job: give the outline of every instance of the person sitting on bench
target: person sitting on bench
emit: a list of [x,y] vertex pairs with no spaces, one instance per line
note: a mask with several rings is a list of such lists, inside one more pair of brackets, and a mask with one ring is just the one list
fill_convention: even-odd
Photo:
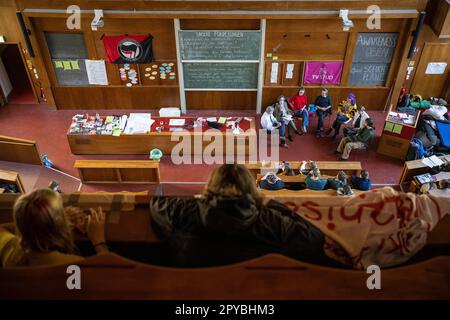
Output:
[[334,135],[332,136],[332,140],[335,140],[339,133],[340,127],[344,124],[348,123],[354,116],[357,109],[356,102],[356,98],[354,94],[350,93],[345,101],[339,104],[338,109],[338,113],[332,125],[332,127],[327,130],[326,134],[329,135],[334,128]]
[[286,132],[286,126],[284,121],[278,122],[274,116],[273,114],[275,109],[271,106],[267,106],[265,113],[261,116],[261,127],[266,130],[268,134],[271,134],[273,130],[279,130],[281,147],[287,148],[286,140],[285,136]]
[[[59,193],[47,188],[33,191],[18,198],[13,208],[14,226],[0,225],[0,261],[3,268],[19,266],[49,266],[76,263],[84,258],[76,254],[76,249],[73,237],[72,226],[84,232],[92,243],[97,253],[108,252],[105,242],[105,234],[104,230],[105,216],[101,209],[95,210],[91,209],[91,215],[87,216],[79,208],[69,207],[64,209],[62,199]],[[14,229],[20,236],[14,234]]]
[[283,95],[282,95],[278,97],[278,101],[275,105],[274,111],[274,115],[278,122],[284,121],[285,124],[286,122],[287,130],[287,136],[290,141],[293,141],[293,138],[291,134],[291,129],[293,129],[297,135],[302,135],[303,133],[299,131],[298,130],[293,119],[293,117],[290,110],[289,111],[288,105]]
[[366,170],[362,170],[359,177],[358,177],[354,175],[351,176],[351,183],[353,187],[354,188],[358,190],[367,191],[371,189],[371,185],[372,185],[371,181],[369,177],[369,172]]
[[365,111],[365,107],[362,105],[357,107],[357,110],[354,116],[350,126],[348,126],[344,127],[343,132],[345,137],[356,134],[358,130],[362,128],[364,124],[366,119],[370,117],[369,116],[367,112]]
[[339,160],[343,161],[347,160],[350,154],[353,149],[365,149],[368,147],[369,143],[373,137],[375,132],[375,128],[373,126],[373,122],[369,117],[365,122],[363,128],[358,131],[355,135],[347,137],[343,137],[340,142],[339,146],[335,152],[342,155],[340,156]]
[[321,231],[282,203],[261,196],[251,172],[243,165],[235,164],[224,164],[213,171],[202,197],[193,198],[179,197],[153,197],[150,201],[150,209],[152,228],[161,240],[169,245],[169,255],[174,266],[185,267],[221,265],[250,259],[270,253],[278,253],[304,261],[331,260],[324,255],[324,236]]
[[324,137],[323,127],[324,129],[324,118],[332,114],[332,104],[331,99],[328,95],[328,91],[325,87],[322,90],[321,96],[317,97],[315,104],[317,110],[316,113],[318,117],[318,124],[316,134],[318,136]]
[[324,190],[327,184],[327,179],[324,179],[320,177],[320,169],[318,168],[314,168],[307,176],[305,180],[306,185],[308,189],[315,190]]
[[288,102],[289,106],[291,107],[295,117],[299,117],[302,118],[302,130],[305,134],[306,133],[309,126],[309,115],[308,110],[307,97],[305,94],[305,89],[304,87],[300,87],[298,94],[295,95],[290,98]]
[[263,177],[259,183],[259,187],[262,189],[271,190],[280,190],[284,188],[284,181],[279,178],[275,173],[271,172],[269,172]]
[[326,189],[330,189],[337,190],[347,184],[347,177],[345,172],[341,170],[340,170],[335,178],[329,178],[327,181]]

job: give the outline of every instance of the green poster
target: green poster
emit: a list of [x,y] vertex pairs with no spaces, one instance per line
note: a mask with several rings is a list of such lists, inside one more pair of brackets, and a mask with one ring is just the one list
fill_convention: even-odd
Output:
[[402,127],[402,125],[395,124],[393,129],[392,132],[397,134],[401,134],[402,130],[403,125]]
[[388,131],[392,132],[393,130],[394,124],[390,122],[386,122],[385,126],[384,131]]

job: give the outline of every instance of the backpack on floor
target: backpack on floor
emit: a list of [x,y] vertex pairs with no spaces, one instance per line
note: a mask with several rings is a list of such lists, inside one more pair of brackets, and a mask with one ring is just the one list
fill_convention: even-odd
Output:
[[410,147],[407,156],[406,160],[408,161],[422,159],[422,158],[430,156],[432,153],[432,146],[427,149],[424,147],[423,143],[420,139],[416,138],[413,138],[410,143]]

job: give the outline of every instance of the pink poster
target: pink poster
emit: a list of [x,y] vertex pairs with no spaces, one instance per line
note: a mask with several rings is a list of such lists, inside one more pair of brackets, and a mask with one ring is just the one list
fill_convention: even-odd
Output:
[[305,62],[304,84],[333,84],[337,85],[340,84],[341,77],[342,73],[343,63],[341,62],[325,62],[311,61],[309,62]]

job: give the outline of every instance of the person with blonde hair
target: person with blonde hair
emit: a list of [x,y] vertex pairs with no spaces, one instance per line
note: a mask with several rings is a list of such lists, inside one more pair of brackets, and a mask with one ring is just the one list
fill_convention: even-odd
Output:
[[[105,243],[104,230],[105,216],[100,208],[96,210],[91,209],[91,216],[83,215],[80,209],[74,208],[64,209],[61,194],[48,188],[35,190],[18,198],[13,209],[14,225],[8,224],[0,225],[0,257],[2,267],[51,265],[68,264],[81,260],[83,258],[76,254],[72,228],[74,225],[73,221],[69,220],[69,216],[78,217],[77,226],[84,229],[98,253],[108,251]],[[85,223],[80,224],[85,216]]]
[[203,194],[196,198],[181,198],[153,197],[150,202],[150,207],[152,227],[163,243],[168,243],[171,250],[170,255],[175,266],[209,266],[240,261],[270,253],[278,253],[308,261],[324,258],[323,251],[323,233],[284,205],[276,201],[263,198],[257,189],[255,179],[244,165],[232,164],[224,164],[214,170]]

